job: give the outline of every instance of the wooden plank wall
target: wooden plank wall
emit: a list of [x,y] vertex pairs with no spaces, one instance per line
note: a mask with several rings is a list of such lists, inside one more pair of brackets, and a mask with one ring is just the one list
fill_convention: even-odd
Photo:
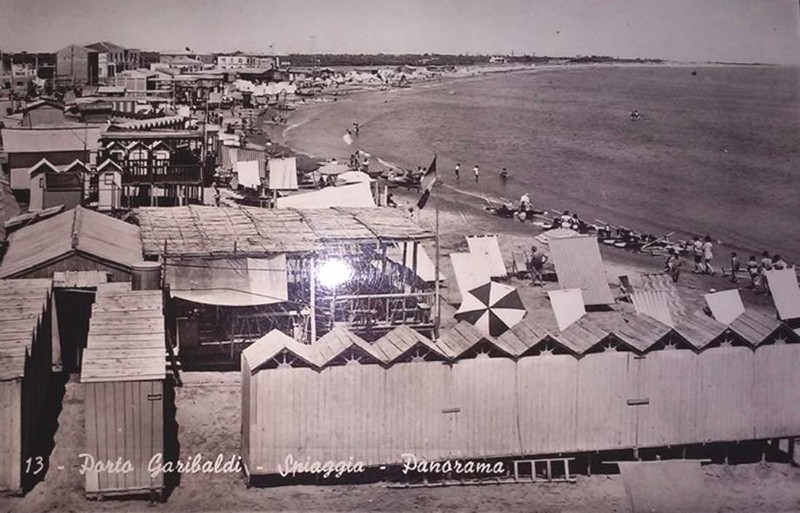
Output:
[[106,382],[86,383],[86,452],[100,461],[115,461],[119,458],[132,463],[133,471],[126,473],[86,472],[86,492],[93,493],[158,489],[163,487],[163,473],[151,478],[148,466],[154,455],[164,452],[163,433],[164,408],[163,381],[131,381],[127,382]]
[[17,492],[22,488],[22,425],[21,380],[0,381],[0,490]]
[[687,350],[657,351],[640,358],[628,352],[609,352],[587,355],[579,360],[569,355],[524,357],[516,361],[506,358],[480,358],[460,360],[455,363],[421,362],[396,364],[387,369],[377,365],[332,366],[319,371],[308,368],[265,369],[243,379],[243,386],[250,388],[243,396],[243,432],[248,434],[243,452],[252,474],[275,474],[289,453],[298,461],[347,461],[351,458],[373,465],[402,463],[401,454],[412,453],[421,459],[474,458],[604,450],[799,436],[800,414],[796,407],[800,389],[800,345],[777,345],[752,349],[741,347],[716,348],[699,354]]
[[50,264],[30,271],[15,277],[22,278],[52,278],[55,272],[70,271],[103,271],[108,273],[108,282],[127,282],[131,281],[131,275],[129,270],[125,269],[121,266],[112,266],[97,259],[90,258],[84,254],[73,254],[65,258]]
[[700,386],[698,400],[697,439],[702,442],[746,440],[754,438],[755,425],[753,397],[754,387],[754,366],[755,356],[753,351],[744,347],[726,347],[704,352],[699,359]]
[[523,454],[541,454],[574,450],[577,436],[577,408],[578,360],[570,355],[553,355],[553,356],[519,359],[517,366],[517,392],[519,399],[520,426]]
[[756,438],[777,438],[796,431],[800,423],[800,368],[800,345],[790,344],[762,346],[755,353],[755,373],[754,413],[756,422],[755,431]]
[[[635,410],[627,405],[627,400],[637,396],[632,368],[635,361],[632,353],[622,352],[606,352],[587,355],[580,360],[578,365],[576,449],[582,451],[600,450],[614,448],[629,448],[635,446]],[[563,400],[570,401],[575,399],[564,396]],[[535,429],[539,431],[538,425]]]
[[700,386],[698,365],[699,356],[691,351],[675,351],[656,351],[648,354],[646,358],[640,360],[640,378],[639,395],[649,400],[649,405],[633,406],[638,416],[638,445],[643,446],[661,446],[688,443],[698,440],[697,430],[698,394]]

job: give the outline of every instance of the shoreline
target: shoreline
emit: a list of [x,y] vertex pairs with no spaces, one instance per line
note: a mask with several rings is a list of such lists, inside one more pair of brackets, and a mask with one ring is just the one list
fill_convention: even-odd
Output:
[[[437,208],[451,219],[441,230],[443,254],[466,249],[465,235],[496,234],[507,240],[501,242],[504,256],[509,260],[511,253],[529,249],[536,235],[545,231],[540,228],[514,220],[500,218],[487,213],[483,208],[490,200],[499,201],[504,199],[488,191],[482,192],[465,190],[454,184],[448,171],[440,168],[438,181],[427,208],[419,213],[420,221],[433,226],[434,212]],[[310,102],[299,106],[288,119],[288,126],[282,127],[278,134],[272,134],[273,140],[312,157],[343,158],[341,134],[327,133],[312,140],[296,134],[294,130],[313,122],[329,109],[335,109],[352,102],[364,102],[379,95],[400,94],[422,88],[445,87],[449,84],[489,76],[492,72],[456,77],[451,76],[441,80],[416,82],[410,88],[392,92],[369,90],[351,92],[335,101]],[[600,243],[601,253],[607,268],[610,283],[615,284],[617,275],[631,272],[658,273],[663,270],[663,259],[646,254],[611,248]],[[704,306],[703,294],[713,290],[723,290],[734,287],[733,283],[719,275],[715,277],[691,274],[691,262],[686,259],[679,287],[682,295],[699,308]],[[531,73],[561,71],[603,67],[676,67],[672,64],[593,64],[589,65],[573,65],[543,66],[503,71],[507,73]],[[369,154],[372,159],[391,166],[412,169],[418,166],[407,161],[389,158],[371,150],[370,145],[361,143],[346,147],[352,152],[360,148]],[[740,285],[743,298],[748,305],[764,308],[771,305],[769,298],[757,296]],[[416,201],[416,192],[393,189],[399,207],[407,209]],[[717,248],[717,266],[726,266],[728,247],[721,244]],[[536,205],[545,210],[552,210],[555,205]],[[697,67],[701,65],[679,64],[684,68]],[[703,67],[725,67],[717,64]],[[467,169],[462,169],[464,175],[470,174]],[[369,119],[362,126],[369,124]]]

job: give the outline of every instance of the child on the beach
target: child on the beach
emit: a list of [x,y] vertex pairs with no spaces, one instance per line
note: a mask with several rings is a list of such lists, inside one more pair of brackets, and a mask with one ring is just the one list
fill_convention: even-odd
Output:
[[475,167],[473,169],[475,179],[475,183],[479,181],[480,169],[478,165],[475,165]]
[[456,179],[458,181],[460,178],[460,163],[457,163],[454,170]]
[[746,268],[751,281],[750,288],[757,288],[758,284],[759,270],[759,264],[757,260],[756,255],[751,255],[747,263]]
[[741,264],[739,260],[736,252],[731,252],[730,260],[731,266],[731,282],[737,284],[739,283],[738,277],[738,273],[741,268]]

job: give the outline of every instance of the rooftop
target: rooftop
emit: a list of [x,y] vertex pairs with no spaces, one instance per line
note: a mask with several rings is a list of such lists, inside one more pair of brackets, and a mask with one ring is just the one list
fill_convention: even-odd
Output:
[[20,277],[28,272],[68,257],[76,251],[126,268],[142,260],[142,248],[137,227],[112,217],[79,207],[20,229],[8,237],[8,250],[0,265],[0,278]]
[[423,228],[406,216],[402,211],[390,208],[268,209],[250,207],[230,207],[189,206],[168,208],[145,207],[137,210],[141,228],[141,235],[145,256],[169,255],[174,256],[261,256],[279,253],[292,253],[309,252],[319,249],[327,243],[430,240],[435,236],[432,231]]
[[132,291],[128,283],[126,288],[115,284],[99,284],[96,302],[92,308],[91,320],[86,348],[83,354],[81,377],[82,383],[157,380],[164,380],[166,373],[166,343],[163,312],[163,299],[161,291]]

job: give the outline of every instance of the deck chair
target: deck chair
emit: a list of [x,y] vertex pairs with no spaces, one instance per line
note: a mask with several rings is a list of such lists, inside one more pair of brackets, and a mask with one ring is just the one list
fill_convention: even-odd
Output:
[[618,278],[620,286],[620,299],[623,299],[630,302],[630,295],[636,291],[630,281],[629,277],[626,275],[619,275]]

